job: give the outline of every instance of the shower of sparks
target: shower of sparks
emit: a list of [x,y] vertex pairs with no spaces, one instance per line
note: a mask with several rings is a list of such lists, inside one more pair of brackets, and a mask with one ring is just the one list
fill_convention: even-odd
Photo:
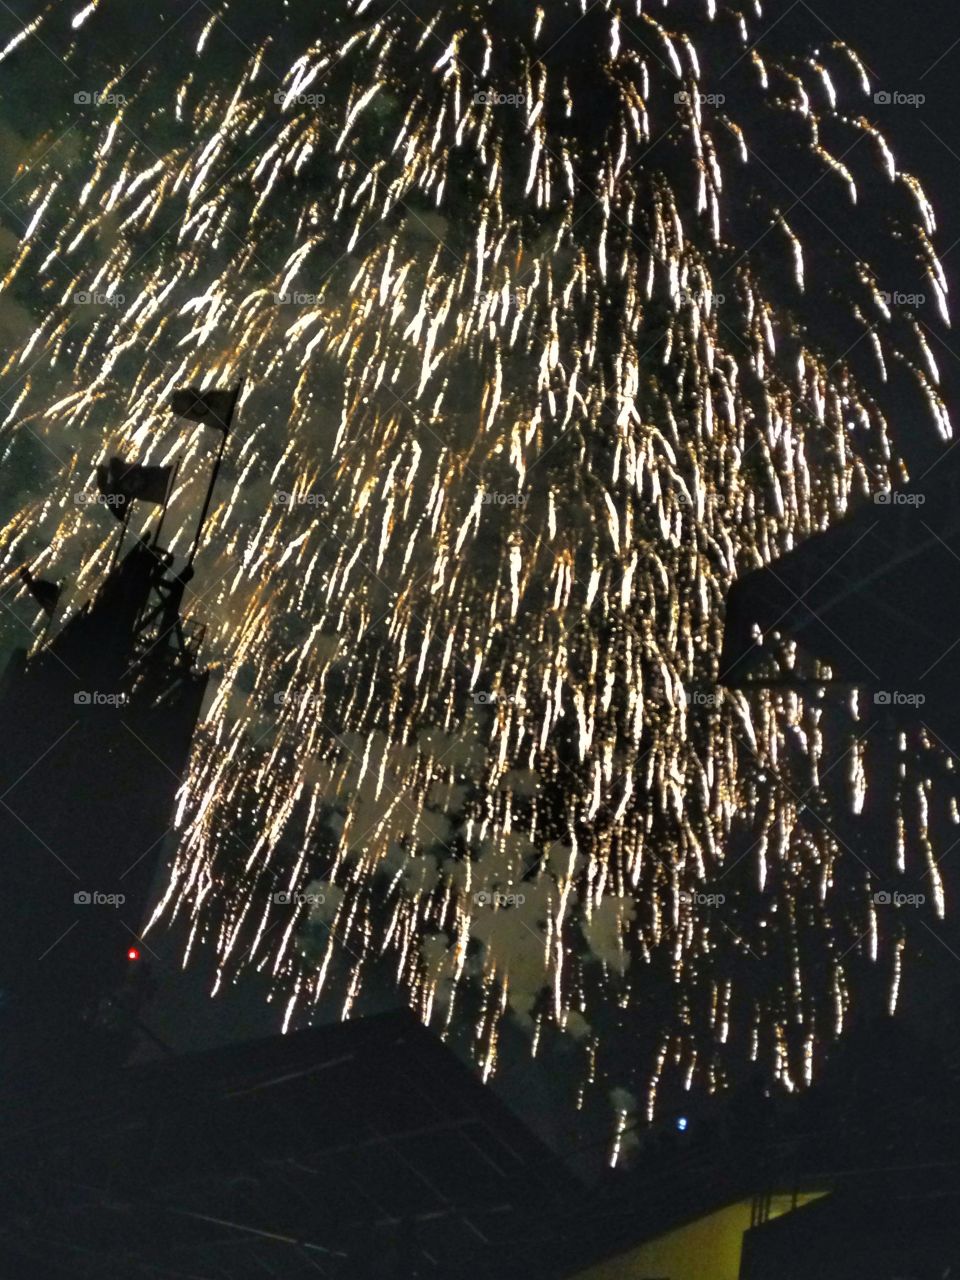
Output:
[[[0,239],[0,316],[17,338],[0,368],[6,454],[32,446],[52,479],[43,497],[20,491],[0,543],[6,573],[25,561],[70,578],[69,610],[88,596],[111,552],[109,517],[74,500],[108,451],[183,463],[167,527],[175,553],[188,547],[213,445],[163,409],[175,385],[248,378],[192,597],[219,674],[179,803],[179,847],[160,917],[189,916],[193,942],[217,946],[221,984],[251,965],[273,976],[287,1026],[324,1000],[351,1012],[369,972],[387,963],[421,1017],[442,1031],[467,1019],[484,1072],[493,1072],[504,1017],[526,1024],[536,1048],[551,1025],[580,1044],[586,1079],[612,1085],[625,1060],[652,1116],[664,1076],[717,1088],[735,1060],[758,1059],[791,1090],[811,1078],[818,1047],[842,1027],[863,966],[881,971],[892,1004],[907,962],[896,912],[879,919],[874,880],[840,833],[869,790],[865,708],[778,690],[744,696],[715,688],[725,592],[735,575],[791,547],[897,473],[881,404],[889,371],[905,369],[932,432],[951,435],[931,350],[912,314],[892,304],[878,263],[900,253],[947,318],[930,204],[869,120],[868,74],[849,49],[831,41],[793,58],[772,48],[778,14],[714,3],[501,3],[288,5],[269,39],[237,29],[236,5],[198,6],[167,32],[159,25],[91,84],[83,78],[118,6],[99,0],[64,16],[56,5],[0,51],[7,76],[60,56],[69,127],[38,129],[15,172],[16,235]],[[933,908],[945,909],[926,823],[937,796],[901,745],[894,772],[902,858],[930,865]],[[297,910],[275,900],[277,892],[308,895]]]

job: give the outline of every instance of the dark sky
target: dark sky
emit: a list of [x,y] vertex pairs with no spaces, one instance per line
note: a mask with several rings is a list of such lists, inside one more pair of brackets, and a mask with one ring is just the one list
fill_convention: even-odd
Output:
[[802,7],[815,13],[818,6],[836,32],[854,46],[868,64],[882,88],[927,96],[922,106],[887,107],[875,117],[896,142],[900,162],[921,176],[931,192],[941,227],[940,248],[950,266],[948,273],[956,277],[960,232],[960,120],[956,91],[960,74],[960,12],[946,0],[906,4],[895,0],[873,0],[867,5],[858,0],[831,0],[830,5],[808,6],[801,0]]
[[[905,3],[901,0],[817,0],[816,5],[799,0],[803,25],[830,31],[850,43],[868,65],[876,88],[907,94],[925,94],[923,105],[875,106],[873,119],[889,138],[900,166],[914,173],[923,181],[939,219],[937,244],[948,278],[954,312],[960,292],[960,115],[957,92],[960,81],[960,13],[950,0],[922,0],[918,3]],[[954,419],[960,399],[960,350],[955,315],[953,332],[947,347],[932,339]],[[895,423],[895,435],[910,430],[909,424]]]

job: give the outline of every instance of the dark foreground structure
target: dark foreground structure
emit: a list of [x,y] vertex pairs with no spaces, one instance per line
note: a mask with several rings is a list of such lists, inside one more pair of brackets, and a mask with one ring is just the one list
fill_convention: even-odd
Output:
[[[758,1081],[639,1133],[640,1149],[629,1172],[613,1171],[587,1185],[572,1173],[577,1153],[553,1153],[411,1014],[400,1012],[185,1056],[163,1053],[148,1065],[129,1065],[144,1028],[140,929],[187,763],[208,678],[197,659],[200,635],[181,615],[188,579],[156,545],[139,540],[120,558],[91,602],[31,657],[16,653],[0,685],[0,830],[5,892],[0,914],[0,1280],[126,1280],[138,1276],[182,1280],[321,1277],[337,1280],[860,1280],[953,1280],[960,1272],[960,984],[944,981],[941,948],[932,944],[926,984],[940,1003],[916,1021],[870,1016],[845,1035],[818,1087],[801,1097],[773,1099]],[[752,626],[786,626],[772,576],[747,581],[732,598],[728,657],[741,676],[753,659]],[[788,571],[795,621],[816,655],[840,665],[841,655],[795,600],[819,591],[829,544],[798,552]],[[898,547],[891,572],[913,562],[917,508],[891,507],[877,554]],[[882,677],[911,688],[892,646],[879,639],[864,654]],[[821,605],[839,627],[856,585],[827,582]],[[912,609],[923,634],[951,625],[948,608]],[[952,490],[944,489],[936,538],[953,539]],[[877,530],[871,528],[837,535],[851,560]],[[955,664],[945,661],[937,679],[949,690]]]
[[6,1174],[0,1241],[0,1274],[42,1280],[70,1276],[111,1280],[136,1276],[229,1278],[406,1277],[528,1277],[544,1259],[544,1223],[560,1221],[561,1208],[575,1202],[572,1179],[514,1116],[411,1015],[403,1012],[168,1060],[147,1067],[106,1070],[87,1082],[35,1095],[32,1112],[4,1121],[1,1153]]
[[[209,676],[197,663],[202,633],[180,616],[189,578],[156,543],[140,539],[119,558],[90,602],[33,652],[16,651],[0,683],[0,829],[5,891],[0,924],[0,1279],[51,1280],[55,1277],[281,1277],[528,1276],[544,1245],[529,1233],[530,1220],[557,1220],[575,1185],[561,1165],[410,1013],[401,1013],[188,1056],[163,1055],[154,1065],[125,1066],[143,1042],[148,944],[140,938],[150,891],[171,827]],[[34,594],[56,605],[56,590],[33,581]]]
[[0,1007],[8,1042],[30,1057],[76,1053],[103,1020],[103,1001],[125,987],[131,995],[147,897],[173,817],[175,796],[185,769],[208,678],[195,662],[200,637],[181,621],[179,607],[185,583],[169,574],[169,558],[145,541],[137,541],[108,576],[93,599],[32,657],[15,651],[0,684],[0,722],[5,747],[0,755],[0,847],[3,851],[6,908],[0,931]]
[[694,1111],[682,1135],[673,1125],[647,1134],[633,1168],[587,1187],[410,1014],[401,1012],[129,1068],[105,1067],[91,1076],[34,1082],[29,1107],[7,1090],[0,1142],[0,1275],[38,1279],[149,1276],[236,1280],[264,1276],[342,1280],[560,1280],[794,1280],[951,1280],[960,1265],[960,1109],[955,1102],[956,1064],[918,1069],[931,1050],[889,1022],[852,1043],[820,1090],[784,1104],[748,1090]]
[[584,1280],[918,1280],[955,1280],[960,1268],[960,1050],[955,991],[944,999],[935,1038],[891,1018],[864,1023],[842,1042],[818,1085],[805,1095],[768,1097],[758,1083],[690,1108],[681,1134],[671,1122],[644,1134],[632,1170],[581,1194],[576,1220],[571,1217],[561,1263],[553,1274]]
[[795,640],[803,654],[829,666],[834,682],[861,688],[876,705],[891,707],[902,716],[919,715],[952,749],[960,749],[960,614],[960,448],[953,446],[912,487],[864,501],[833,528],[810,537],[780,559],[737,580],[728,594],[719,684],[742,689],[765,681],[786,685],[793,681],[782,669],[771,675],[778,636]]

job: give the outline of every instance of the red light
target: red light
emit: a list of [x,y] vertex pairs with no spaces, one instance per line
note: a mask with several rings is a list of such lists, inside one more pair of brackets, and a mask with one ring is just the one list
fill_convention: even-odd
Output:
[[131,946],[127,952],[127,958],[131,961],[136,961],[140,959],[140,952],[138,948]]

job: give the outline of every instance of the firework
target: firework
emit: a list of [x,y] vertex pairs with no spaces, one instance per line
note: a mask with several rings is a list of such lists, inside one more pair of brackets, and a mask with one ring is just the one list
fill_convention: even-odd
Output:
[[[732,579],[827,525],[896,469],[882,406],[887,378],[905,376],[932,432],[951,434],[929,345],[912,312],[889,301],[893,262],[947,312],[930,204],[868,119],[868,76],[853,52],[831,40],[793,55],[777,49],[777,17],[715,4],[510,4],[293,6],[268,37],[226,5],[199,6],[168,29],[146,18],[126,57],[98,60],[122,6],[98,0],[72,15],[47,12],[3,50],[4,74],[27,79],[39,58],[62,57],[64,93],[88,96],[41,129],[25,106],[1,305],[17,340],[0,373],[10,466],[37,465],[53,479],[43,500],[16,494],[0,547],[11,570],[39,526],[48,549],[36,562],[72,566],[74,609],[106,564],[109,527],[73,500],[99,456],[123,447],[165,464],[186,449],[168,528],[175,553],[190,544],[204,439],[185,436],[162,409],[175,385],[249,376],[191,603],[223,668],[180,803],[178,855],[160,917],[189,916],[194,937],[218,948],[221,981],[247,965],[273,974],[287,1026],[330,999],[348,1015],[369,973],[388,964],[422,1017],[443,1031],[466,1022],[489,1075],[505,1016],[529,1026],[535,1047],[555,1027],[582,1046],[585,1078],[640,1087],[650,1115],[665,1077],[717,1087],[736,1060],[757,1057],[789,1088],[810,1078],[819,1045],[842,1026],[862,956],[899,982],[901,940],[880,930],[842,824],[867,789],[856,701],[830,713],[796,693],[720,694],[715,687],[724,595]],[[933,865],[923,788],[901,768],[897,812]]]

